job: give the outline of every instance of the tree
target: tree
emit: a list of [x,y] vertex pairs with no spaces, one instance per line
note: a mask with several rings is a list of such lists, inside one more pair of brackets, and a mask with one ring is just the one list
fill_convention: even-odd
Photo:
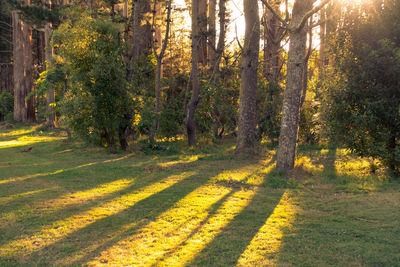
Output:
[[336,55],[336,69],[341,75],[335,77],[336,82],[335,86],[331,86],[328,92],[327,111],[327,119],[337,140],[361,156],[366,156],[380,159],[383,164],[392,170],[394,176],[399,176],[400,172],[400,76],[400,24],[400,0],[389,0],[385,1],[374,0],[369,7],[353,7],[352,12],[348,12],[345,16],[345,25],[338,32],[332,49]]
[[[13,64],[14,68],[13,70],[14,80],[14,120],[21,122],[31,122],[35,120],[35,111],[34,100],[32,96],[28,97],[33,90],[32,47],[32,29],[30,25],[20,19],[20,16],[17,11],[12,11],[13,37],[13,54],[14,60]],[[31,1],[27,0],[24,4],[29,5]]]
[[[153,41],[153,52],[157,62],[156,68],[155,83],[155,92],[156,98],[155,113],[155,117],[152,128],[150,134],[150,141],[154,141],[155,132],[158,128],[160,112],[160,107],[161,85],[162,62],[167,47],[169,36],[171,17],[171,8],[172,0],[169,0],[167,6],[167,14],[166,25],[165,36],[160,50],[158,53],[156,46]],[[155,11],[153,17],[153,21],[152,25],[154,30],[155,24]],[[156,10],[157,4],[156,0],[154,2],[154,11]],[[161,37],[158,42],[161,43]]]
[[73,18],[68,18],[53,34],[58,50],[58,56],[62,57],[64,64],[63,68],[68,77],[68,87],[61,105],[62,112],[69,127],[80,136],[92,141],[97,141],[113,150],[118,139],[123,150],[127,145],[125,131],[132,123],[134,108],[133,96],[129,92],[127,82],[124,75],[125,67],[122,57],[122,50],[123,46],[118,26],[106,17],[97,16],[94,18],[88,13],[78,9],[68,9]]
[[[289,38],[290,42],[289,46],[287,67],[286,88],[284,92],[284,97],[282,111],[282,117],[278,151],[277,154],[277,168],[285,171],[292,169],[294,165],[297,141],[297,134],[299,122],[300,101],[303,78],[306,60],[307,24],[308,19],[326,5],[331,0],[324,0],[317,6],[313,7],[314,0],[295,0],[292,12],[292,19],[289,21],[288,15],[285,19],[281,18],[266,0],[262,0],[268,9],[279,19],[289,32]],[[313,25],[308,26],[313,28]]]
[[187,109],[185,122],[187,130],[188,142],[189,146],[196,145],[195,128],[195,120],[194,116],[196,108],[199,102],[200,89],[198,68],[199,58],[199,44],[200,40],[199,29],[199,0],[193,0],[192,3],[192,53],[191,57],[192,63],[192,69],[191,73],[192,83],[192,94],[189,102],[187,106]]
[[246,26],[245,31],[245,37],[244,46],[242,52],[241,72],[242,79],[240,91],[240,105],[237,142],[236,147],[236,152],[241,153],[252,152],[256,138],[256,106],[257,84],[257,75],[259,52],[260,28],[260,24],[258,10],[258,4],[257,0],[244,0],[244,13]]

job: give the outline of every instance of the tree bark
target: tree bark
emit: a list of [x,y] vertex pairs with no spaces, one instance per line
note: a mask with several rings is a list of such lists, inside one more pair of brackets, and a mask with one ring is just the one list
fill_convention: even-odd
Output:
[[[26,99],[29,93],[33,90],[32,63],[32,30],[30,26],[19,19],[19,14],[15,11],[12,12],[13,30],[13,47],[14,67],[13,71],[14,79],[14,120],[21,122],[31,122],[35,120],[35,113],[34,98],[32,97]],[[29,4],[28,0],[27,4]]]
[[[209,0],[209,6],[208,25],[209,29],[208,44],[208,60],[209,68],[212,69],[216,66],[213,65],[216,63],[217,52],[216,51],[216,0]],[[224,0],[220,0],[220,2],[224,2]]]
[[188,144],[192,146],[196,145],[195,126],[195,121],[194,117],[195,111],[199,102],[200,88],[198,76],[199,50],[199,18],[198,14],[199,8],[199,0],[193,0],[192,3],[192,68],[191,72],[192,80],[192,93],[191,98],[187,106],[187,111],[185,123],[187,128]]
[[207,0],[198,0],[198,16],[199,38],[199,43],[198,54],[199,60],[198,58],[199,63],[206,67],[207,63]]
[[312,9],[313,0],[296,0],[294,4],[292,20],[289,26],[289,35],[290,41],[288,55],[286,86],[284,96],[279,144],[277,156],[277,168],[285,171],[288,170],[293,169],[294,165],[299,118],[300,98],[302,86],[307,37],[307,30],[304,25],[300,27],[306,13]]
[[[280,52],[279,53],[281,40],[280,37],[280,27],[282,26],[279,20],[272,13],[269,9],[265,8],[264,15],[264,50],[264,63],[263,76],[269,81],[278,82],[280,70],[281,61]],[[275,1],[270,4],[278,13],[281,1]]]
[[236,153],[251,153],[253,150],[256,138],[256,103],[257,81],[257,74],[259,51],[260,25],[257,0],[244,0],[244,13],[246,26],[245,31],[245,39],[242,53],[241,72],[242,79],[240,91],[240,103],[238,133],[236,149]]
[[[56,127],[55,126],[55,121],[56,117],[55,110],[55,92],[54,87],[50,87],[48,90],[47,94],[46,103],[46,113],[47,111],[46,120],[47,127],[52,128]],[[47,71],[50,68],[53,55],[53,49],[50,45],[51,28],[51,24],[50,23],[46,23],[44,30],[45,42],[45,55],[46,67]],[[47,0],[46,2],[50,7],[51,5],[51,1]]]
[[[52,128],[56,127],[55,126],[55,120],[56,116],[55,111],[55,92],[54,87],[50,87],[47,92],[46,111],[47,112],[46,121],[47,127]],[[51,65],[51,62],[53,54],[53,49],[50,45],[50,40],[51,28],[49,23],[45,25],[45,53],[46,69],[49,69]]]

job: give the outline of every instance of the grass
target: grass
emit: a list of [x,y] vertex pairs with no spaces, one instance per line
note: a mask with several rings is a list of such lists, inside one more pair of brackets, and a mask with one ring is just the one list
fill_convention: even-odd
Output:
[[[389,180],[381,170],[371,175],[368,159],[359,159],[344,149],[312,147],[300,147],[295,168],[287,177],[274,170],[275,150],[267,150],[258,158],[236,158],[233,154],[233,140],[227,140],[217,145],[203,144],[194,149],[186,149],[183,140],[163,144],[166,148],[153,153],[148,149],[133,149],[131,153],[110,154],[102,149],[67,140],[64,132],[41,132],[38,126],[32,125],[9,130],[0,128],[0,266],[95,266],[99,265],[226,266],[398,266],[400,262],[400,183]],[[29,147],[33,149],[28,152],[19,152]]]

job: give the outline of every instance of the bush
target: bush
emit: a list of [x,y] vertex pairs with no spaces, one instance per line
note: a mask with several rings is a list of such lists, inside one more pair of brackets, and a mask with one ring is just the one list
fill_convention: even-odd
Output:
[[115,142],[119,139],[122,148],[126,149],[126,138],[127,128],[132,127],[136,103],[125,78],[125,66],[122,57],[123,46],[118,26],[109,19],[101,17],[92,18],[89,13],[80,13],[68,12],[74,17],[59,26],[58,30],[54,32],[54,40],[58,47],[58,53],[65,61],[65,71],[68,77],[68,87],[61,105],[61,111],[68,126],[77,134],[87,140],[96,142],[104,146],[113,149]]
[[14,99],[11,93],[9,92],[3,91],[5,92],[0,93],[0,119],[2,120],[6,119],[7,121],[11,113],[11,118],[12,116],[13,109],[14,105]]

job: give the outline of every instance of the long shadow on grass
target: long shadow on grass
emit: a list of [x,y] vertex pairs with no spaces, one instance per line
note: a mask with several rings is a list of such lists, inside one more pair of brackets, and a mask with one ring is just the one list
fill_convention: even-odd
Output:
[[[172,207],[177,202],[207,182],[209,179],[200,179],[200,175],[195,175],[184,180],[160,192],[138,202],[131,207],[123,211],[100,220],[72,234],[56,243],[44,248],[40,252],[32,254],[30,258],[36,258],[37,255],[50,254],[54,251],[58,251],[63,245],[83,236],[90,237],[90,243],[76,244],[73,252],[76,252],[94,244],[96,244],[95,248],[89,253],[82,258],[77,259],[72,265],[80,265],[86,262],[92,258],[98,255],[98,253],[112,246],[121,240],[134,233],[150,222],[155,220],[158,216]],[[117,235],[114,234],[126,225],[135,224]],[[102,245],[97,245],[96,240],[101,243],[102,239],[107,239],[100,244]],[[69,253],[59,256],[69,257]]]
[[[99,202],[104,203],[113,199],[141,189],[154,183],[159,182],[162,178],[166,176],[166,173],[154,173],[150,174],[145,172],[145,176],[140,175],[142,169],[141,166],[132,169],[135,180],[132,185],[126,188],[105,194],[93,199],[88,198],[86,201],[78,202],[71,205],[67,203],[61,204],[59,208],[47,210],[39,210],[32,205],[26,208],[26,203],[22,201],[9,201],[0,214],[4,214],[8,211],[9,212],[23,213],[27,209],[31,212],[35,213],[29,213],[18,218],[19,224],[15,225],[16,229],[13,232],[13,225],[8,225],[7,228],[8,235],[15,240],[24,235],[24,231],[17,231],[21,224],[25,225],[29,225],[29,232],[35,232],[41,229],[45,223],[45,225],[50,225],[54,222],[63,220],[74,215],[74,213],[81,213],[99,205]],[[169,168],[168,175],[177,175],[181,174],[183,170],[186,170],[190,167],[194,168],[196,163],[194,162],[190,166],[186,163],[175,164],[176,171]],[[41,199],[41,202],[56,200],[62,193],[54,194],[45,199]],[[4,236],[0,242],[2,244],[6,243],[11,239]],[[126,176],[120,175],[107,182],[113,182]],[[84,188],[85,190],[89,189],[93,189],[93,186],[100,186],[104,184],[95,184],[91,183],[89,188]],[[79,190],[69,190],[67,194],[82,192]],[[16,210],[17,206],[25,206],[20,211]],[[154,162],[151,161],[148,165],[152,166]],[[64,194],[61,199],[67,200]],[[184,168],[179,166],[183,164]]]
[[237,264],[240,257],[250,243],[251,241],[265,223],[279,202],[283,194],[283,190],[267,190],[263,187],[261,187],[254,196],[248,205],[214,238],[212,242],[199,253],[196,256],[189,265],[208,266],[219,266],[223,265],[228,266],[233,266]]
[[[204,178],[200,174],[185,179],[157,193],[139,201],[132,206],[117,213],[96,221],[74,232],[52,244],[38,251],[31,254],[28,258],[33,260],[38,258],[43,259],[43,264],[46,261],[44,255],[53,255],[55,251],[59,252],[58,257],[66,257],[70,254],[95,244],[97,239],[99,243],[103,239],[108,239],[106,244],[102,245],[101,249],[97,249],[91,254],[78,261],[77,264],[85,261],[105,248],[113,245],[127,235],[114,236],[113,233],[127,225],[127,224],[136,223],[135,226],[127,229],[128,233],[135,232],[150,221],[155,219],[158,215],[169,209],[173,204],[208,181],[209,177]],[[59,250],[68,243],[77,243],[73,241],[85,237],[90,240],[90,244],[82,243],[75,244],[67,253]],[[54,255],[50,261],[54,263]]]
[[333,180],[337,178],[337,172],[335,164],[336,158],[336,153],[337,149],[333,147],[331,148],[330,148],[326,156],[326,158],[323,165],[324,166],[322,175],[323,175],[329,179],[329,180]]

